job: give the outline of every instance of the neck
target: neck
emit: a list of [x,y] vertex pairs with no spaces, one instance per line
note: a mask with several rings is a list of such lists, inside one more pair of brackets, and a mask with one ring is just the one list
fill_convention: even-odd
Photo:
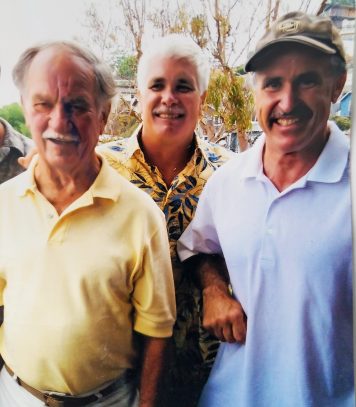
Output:
[[193,134],[188,144],[186,143],[164,143],[149,137],[145,137],[142,133],[142,137],[139,140],[140,146],[148,163],[157,167],[162,175],[163,179],[168,187],[171,184],[173,180],[185,167],[189,161],[194,151],[195,145]]
[[58,214],[60,214],[72,203],[85,193],[94,182],[100,170],[101,164],[100,159],[96,156],[96,161],[88,163],[88,165],[80,168],[79,170],[64,171],[60,169],[51,167],[40,158],[35,168],[35,179],[38,189],[55,208]]
[[301,151],[285,153],[279,152],[269,148],[267,140],[263,154],[263,167],[265,175],[266,175],[280,192],[284,190],[301,178],[312,168],[318,159],[329,137],[329,131],[323,143]]

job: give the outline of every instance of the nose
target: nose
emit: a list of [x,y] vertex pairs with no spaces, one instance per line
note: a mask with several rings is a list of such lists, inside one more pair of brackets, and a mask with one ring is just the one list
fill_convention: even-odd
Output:
[[281,110],[285,113],[288,113],[292,111],[297,103],[298,97],[298,93],[296,89],[291,85],[285,85],[281,91],[280,94],[279,106]]
[[51,129],[60,134],[67,134],[71,131],[72,126],[70,118],[70,114],[68,112],[65,108],[65,106],[61,104],[57,104],[52,110],[50,114],[50,120],[49,122]]
[[169,107],[172,106],[177,103],[177,99],[175,94],[173,90],[167,87],[163,92],[162,95],[162,103]]

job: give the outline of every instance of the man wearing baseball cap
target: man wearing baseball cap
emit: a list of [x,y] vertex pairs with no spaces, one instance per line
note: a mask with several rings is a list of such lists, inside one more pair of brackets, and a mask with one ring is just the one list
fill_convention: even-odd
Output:
[[[330,104],[337,101],[346,80],[345,54],[339,33],[328,18],[294,12],[281,17],[262,38],[246,65],[246,71],[253,72],[257,115],[264,133],[250,150],[227,163],[210,178],[201,196],[194,219],[179,241],[179,254],[182,260],[200,262],[200,275],[205,303],[205,319],[209,321],[209,327],[223,342],[200,401],[199,407],[350,407],[354,405],[352,302],[352,261],[351,208],[349,170],[349,139],[329,120]],[[210,255],[221,255],[225,258],[233,293],[231,297]],[[241,303],[247,318],[246,342],[236,342],[236,335],[246,322],[230,311],[237,300]],[[221,301],[209,304],[209,290],[221,291]]]

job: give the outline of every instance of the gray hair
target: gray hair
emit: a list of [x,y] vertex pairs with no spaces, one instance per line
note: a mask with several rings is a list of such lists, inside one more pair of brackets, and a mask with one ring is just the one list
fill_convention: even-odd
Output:
[[139,90],[143,90],[145,86],[146,75],[149,67],[149,63],[156,57],[160,57],[180,59],[186,60],[196,68],[199,90],[201,95],[207,90],[209,81],[210,69],[210,65],[208,59],[205,55],[202,50],[192,39],[180,34],[171,34],[164,37],[157,38],[151,41],[149,47],[145,49],[139,61],[137,71],[137,84]]
[[103,62],[93,53],[79,44],[69,41],[52,41],[50,42],[42,43],[29,48],[22,53],[12,72],[13,79],[20,92],[23,93],[25,88],[27,72],[34,58],[42,51],[51,48],[62,48],[67,49],[74,55],[84,60],[92,67],[96,82],[96,93],[99,103],[108,104],[116,93],[116,85],[109,67]]
[[343,74],[347,71],[346,64],[346,62],[337,54],[329,56],[329,61],[331,69],[331,73],[335,76],[337,77]]

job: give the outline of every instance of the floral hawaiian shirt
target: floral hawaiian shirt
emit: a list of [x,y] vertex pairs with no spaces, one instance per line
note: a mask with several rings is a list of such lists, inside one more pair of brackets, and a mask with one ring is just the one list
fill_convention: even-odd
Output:
[[188,394],[194,392],[193,387],[197,388],[199,392],[207,377],[218,347],[218,342],[202,329],[199,313],[201,299],[199,292],[188,276],[184,274],[183,269],[176,252],[176,243],[185,229],[193,218],[199,197],[206,182],[213,172],[235,154],[222,147],[203,140],[195,135],[195,150],[190,160],[186,166],[174,179],[170,186],[166,185],[158,168],[147,163],[138,141],[141,131],[141,126],[131,137],[102,145],[99,149],[100,153],[106,157],[112,167],[134,184],[149,194],[165,214],[167,225],[176,291],[177,311],[177,319],[173,334],[175,346],[174,365],[172,374],[174,383],[180,394],[174,396],[177,400],[185,390],[187,399],[183,405],[181,400],[175,404],[170,400],[169,405],[195,406],[198,394]]

